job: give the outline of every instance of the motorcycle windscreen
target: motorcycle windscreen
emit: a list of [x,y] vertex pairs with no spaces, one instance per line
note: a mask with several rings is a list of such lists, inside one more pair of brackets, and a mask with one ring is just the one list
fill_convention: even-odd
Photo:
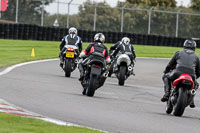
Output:
[[91,74],[96,75],[100,75],[101,73],[101,67],[99,67],[93,66],[91,69]]

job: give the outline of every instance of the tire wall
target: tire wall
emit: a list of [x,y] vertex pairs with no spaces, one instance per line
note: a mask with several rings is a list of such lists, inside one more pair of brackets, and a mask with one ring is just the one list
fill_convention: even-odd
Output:
[[[35,25],[19,24],[11,24],[1,23],[0,26],[0,38],[2,39],[6,39],[27,40],[35,40],[56,41],[61,41],[62,37],[69,33],[67,28],[49,27],[43,27]],[[182,47],[183,43],[186,38],[171,37],[158,35],[151,35],[141,34],[121,32],[101,32],[105,35],[106,39],[106,43],[115,43],[120,40],[125,36],[131,38],[131,43],[141,45],[162,46],[167,46]],[[78,35],[82,38],[83,42],[92,42],[94,35],[98,32],[96,31],[78,30]],[[197,47],[199,47],[200,45],[200,40],[198,40],[197,43]]]

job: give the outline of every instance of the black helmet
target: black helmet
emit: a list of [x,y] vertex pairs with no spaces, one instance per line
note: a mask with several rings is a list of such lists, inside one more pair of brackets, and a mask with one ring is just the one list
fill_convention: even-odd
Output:
[[188,49],[195,50],[196,46],[196,42],[194,40],[188,39],[186,40],[185,41],[183,45],[184,48]]

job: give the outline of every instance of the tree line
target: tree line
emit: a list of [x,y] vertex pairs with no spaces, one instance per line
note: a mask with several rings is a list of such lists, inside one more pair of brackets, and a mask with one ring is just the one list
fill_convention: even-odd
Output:
[[[151,34],[164,35],[171,36],[175,36],[176,32],[176,23],[177,13],[172,13],[154,12],[157,10],[170,11],[177,12],[177,4],[175,0],[127,0],[124,2],[118,2],[115,8],[113,8],[105,2],[93,2],[88,0],[79,6],[79,10],[77,14],[70,15],[70,27],[73,26],[79,29],[86,30],[93,30],[94,22],[94,16],[95,6],[98,5],[96,9],[96,31],[120,32],[121,28],[122,7],[125,5],[123,24],[123,32],[131,32],[143,34],[148,34],[149,18],[149,12],[152,6],[151,19]],[[42,3],[30,0],[19,0],[19,6],[20,4],[19,13],[19,19],[18,19],[20,23],[35,24],[40,25],[41,21],[41,15]],[[200,16],[185,15],[181,14],[179,16],[179,26],[178,28],[179,36],[184,37],[198,37],[200,33],[200,26],[199,24],[200,20]],[[59,27],[66,27],[66,18],[67,14],[61,14],[57,16],[54,14],[50,14],[44,10],[44,26],[53,26],[54,21],[58,16]],[[11,20],[15,21],[15,17],[16,3],[12,0],[8,0],[8,10],[1,15],[3,19]],[[189,11],[193,12],[195,9],[198,14],[200,7],[200,0],[191,0],[191,6],[187,8],[182,6],[178,7],[182,12]],[[54,1],[53,0],[45,2],[45,6],[49,4]],[[146,10],[133,10],[135,9],[148,9]]]

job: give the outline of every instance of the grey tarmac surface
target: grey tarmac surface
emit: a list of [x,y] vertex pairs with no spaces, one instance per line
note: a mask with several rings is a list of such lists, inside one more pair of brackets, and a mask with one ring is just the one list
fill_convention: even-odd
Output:
[[161,103],[160,100],[163,94],[162,72],[168,61],[167,59],[162,60],[156,59],[137,59],[135,70],[136,76],[132,76],[126,81],[125,86],[118,86],[118,81],[114,76],[107,79],[104,86],[97,90],[93,98],[81,95],[81,86],[78,80],[79,74],[77,70],[73,72],[71,78],[64,77],[64,73],[58,65],[59,61],[52,61],[27,65],[15,69],[9,73],[0,77],[0,97],[8,102],[25,109],[45,116],[81,125],[116,133],[189,133],[187,132],[196,133],[200,133],[200,95],[198,90],[196,97],[196,108],[194,109],[186,108],[183,117],[176,117],[172,115],[167,115],[165,112],[165,103]]
[[4,68],[0,68],[0,72],[4,71],[6,69]]

